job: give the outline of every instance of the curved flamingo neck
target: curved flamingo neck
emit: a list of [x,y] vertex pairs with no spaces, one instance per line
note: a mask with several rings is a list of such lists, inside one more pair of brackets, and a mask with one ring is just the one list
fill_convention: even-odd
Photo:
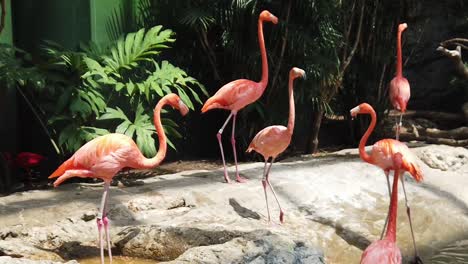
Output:
[[163,106],[167,104],[167,99],[161,99],[155,107],[154,110],[154,116],[153,116],[155,128],[157,133],[159,142],[159,146],[158,151],[155,157],[148,159],[149,158],[144,158],[141,163],[142,168],[152,168],[159,165],[165,157],[167,150],[167,142],[165,133],[161,122],[160,115]]
[[262,65],[262,75],[260,83],[262,89],[265,89],[268,83],[268,65],[267,56],[264,39],[263,32],[263,20],[259,17],[258,24],[258,39],[260,48]]
[[402,50],[401,41],[402,31],[398,30],[397,37],[397,57],[396,72],[396,76],[398,77],[402,77]]
[[373,163],[371,156],[365,151],[365,146],[368,139],[370,135],[374,129],[376,124],[376,114],[374,110],[372,108],[369,113],[371,116],[371,122],[367,130],[363,136],[360,141],[359,148],[359,153],[362,160],[369,163]]
[[291,136],[293,133],[295,122],[295,106],[293,90],[293,86],[294,78],[291,76],[290,75],[288,87],[289,87],[289,115],[287,129],[287,130]]
[[395,172],[393,182],[389,214],[389,220],[385,238],[393,242],[397,241],[396,240],[396,220],[397,216],[398,198],[398,186],[399,170],[395,170]]

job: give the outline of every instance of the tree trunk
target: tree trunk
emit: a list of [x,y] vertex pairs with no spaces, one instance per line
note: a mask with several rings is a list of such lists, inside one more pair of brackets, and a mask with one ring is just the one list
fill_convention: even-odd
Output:
[[315,154],[317,152],[318,148],[319,140],[318,138],[321,125],[324,112],[323,110],[319,110],[315,112],[314,112],[313,116],[312,131],[311,136],[309,140],[309,146],[308,150],[311,154]]

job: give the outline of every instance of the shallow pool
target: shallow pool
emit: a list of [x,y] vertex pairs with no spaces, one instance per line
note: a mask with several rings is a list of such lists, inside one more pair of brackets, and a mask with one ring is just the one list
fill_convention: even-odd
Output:
[[[114,255],[112,264],[153,264],[158,263],[154,260],[143,259],[124,256],[115,256]],[[78,259],[77,261],[81,264],[100,264],[100,257],[98,256],[99,257],[95,257],[83,259]],[[105,261],[107,264],[109,260],[107,256],[106,255]]]

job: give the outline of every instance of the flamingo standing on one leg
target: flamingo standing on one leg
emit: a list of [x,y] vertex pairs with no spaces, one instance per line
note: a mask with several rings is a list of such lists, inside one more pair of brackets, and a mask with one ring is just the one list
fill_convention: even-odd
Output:
[[407,23],[403,23],[399,25],[397,35],[397,54],[396,73],[395,77],[391,80],[389,90],[389,98],[393,107],[400,111],[400,121],[396,123],[396,139],[399,140],[399,136],[402,118],[402,114],[406,111],[407,104],[410,98],[410,86],[408,80],[403,76],[402,69],[402,56],[401,37],[402,33],[407,27]]
[[[365,148],[366,142],[376,125],[376,114],[373,108],[368,103],[364,103],[354,108],[350,112],[353,117],[359,114],[371,114],[371,123],[361,140],[359,146],[359,151],[361,159],[367,162],[378,166],[383,169],[387,178],[387,182],[389,182],[388,177],[390,170],[395,170],[397,167],[392,158],[395,153],[401,153],[403,161],[402,168],[404,171],[408,171],[415,179],[417,182],[422,181],[423,175],[414,155],[405,144],[397,140],[391,139],[384,139],[379,141],[374,144],[370,155],[366,153]],[[413,239],[413,245],[415,249],[415,257],[419,258],[414,237],[409,208],[407,204],[407,213],[410,220],[410,226]],[[406,192],[404,186],[404,179],[402,182],[406,200]],[[388,214],[384,226],[384,230],[388,220]],[[391,193],[390,189],[388,193]]]
[[161,99],[157,104],[154,110],[154,123],[159,141],[159,147],[157,155],[155,157],[148,159],[142,154],[133,140],[126,135],[114,133],[101,136],[90,141],[77,150],[74,155],[62,164],[56,171],[51,174],[49,178],[59,177],[54,183],[54,188],[71,177],[92,178],[101,178],[104,182],[104,191],[101,202],[100,212],[100,216],[97,220],[101,258],[101,263],[104,263],[104,249],[101,231],[102,225],[104,228],[110,260],[112,262],[111,246],[110,242],[109,225],[107,215],[107,201],[110,184],[114,176],[122,169],[126,167],[132,168],[149,169],[159,165],[165,157],[167,147],[166,138],[160,117],[161,109],[167,104],[179,110],[182,115],[188,114],[188,108],[176,94],[168,94]]
[[[394,108],[400,111],[400,117],[399,121],[400,122],[396,121],[396,140],[399,140],[399,136],[402,123],[402,115],[406,110],[407,104],[410,98],[410,86],[408,80],[403,76],[402,71],[402,56],[401,37],[402,33],[407,27],[407,23],[399,24],[397,35],[397,55],[396,72],[396,76],[392,79],[390,83],[389,94],[390,100]],[[410,209],[407,197],[404,183],[405,177],[403,176],[399,179],[401,180],[405,197],[405,203],[407,210],[415,253],[416,257],[418,255],[415,241],[411,218]],[[389,193],[390,196],[390,185],[388,177],[388,174],[386,174]],[[388,218],[385,223],[384,228],[381,235],[383,235],[386,225]]]
[[263,33],[263,22],[266,21],[276,24],[278,23],[278,18],[266,10],[261,12],[258,21],[258,39],[261,53],[262,67],[262,76],[260,82],[256,82],[245,79],[241,79],[230,82],[219,89],[216,94],[207,100],[201,110],[204,113],[215,108],[231,110],[231,112],[223,125],[217,133],[217,139],[220,147],[224,170],[224,178],[227,183],[231,183],[227,171],[221,137],[224,129],[232,116],[233,120],[231,142],[233,150],[236,170],[236,182],[245,182],[244,178],[240,177],[238,170],[236,149],[235,142],[235,125],[237,112],[246,106],[258,100],[264,92],[268,82],[268,65]]
[[401,259],[402,259],[400,250],[396,244],[396,229],[398,198],[398,178],[400,173],[399,169],[402,165],[403,162],[401,153],[396,153],[392,156],[392,160],[396,167],[395,166],[393,185],[389,210],[389,223],[385,238],[374,242],[366,248],[361,257],[361,264],[402,264]]
[[[270,221],[270,214],[267,197],[266,186],[268,184],[278,204],[280,211],[280,222],[283,223],[283,217],[284,213],[274,190],[269,180],[269,173],[272,165],[276,157],[284,151],[289,146],[294,129],[295,113],[295,109],[293,91],[293,82],[296,77],[305,77],[305,73],[304,70],[297,68],[291,68],[289,75],[289,115],[288,126],[286,127],[278,125],[267,127],[258,132],[248,147],[247,152],[251,152],[253,150],[261,154],[265,160],[264,172],[262,180],[267,208],[268,214],[268,221]],[[272,158],[270,164],[267,168],[268,158]]]

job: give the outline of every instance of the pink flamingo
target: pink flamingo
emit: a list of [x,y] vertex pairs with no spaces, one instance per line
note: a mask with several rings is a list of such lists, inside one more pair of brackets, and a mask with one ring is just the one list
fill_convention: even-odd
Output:
[[361,264],[401,264],[402,259],[400,250],[396,244],[396,229],[398,197],[398,179],[400,172],[398,168],[402,166],[402,157],[401,153],[396,153],[392,156],[392,160],[396,167],[394,173],[393,187],[389,209],[389,223],[385,238],[374,242],[366,248],[361,257]]
[[391,80],[390,84],[389,93],[389,98],[394,108],[400,111],[400,120],[396,125],[396,138],[398,141],[402,119],[402,115],[406,110],[407,104],[410,98],[410,86],[408,80],[403,76],[402,71],[402,56],[401,37],[402,33],[407,27],[407,23],[399,24],[397,35],[397,54],[396,73],[395,77]]
[[[410,98],[410,85],[407,79],[403,76],[402,71],[402,56],[401,37],[403,32],[407,27],[407,23],[403,23],[399,25],[397,35],[397,55],[396,72],[396,76],[392,79],[390,83],[389,94],[389,98],[394,108],[400,111],[400,117],[399,121],[400,122],[396,121],[396,140],[399,140],[399,136],[401,128],[402,122],[402,115],[406,110],[408,102]],[[404,184],[405,177],[401,177],[400,180],[401,180],[405,196],[405,200],[410,224],[412,230],[409,202],[408,201]],[[417,252],[414,235],[412,231],[412,236],[413,242],[415,248],[415,252]],[[386,174],[387,178],[387,183],[390,197],[390,183],[388,179],[388,174]],[[385,229],[385,225],[382,234],[383,235]]]
[[[266,186],[268,184],[275,198],[280,210],[280,222],[283,223],[283,217],[284,213],[274,190],[269,180],[269,173],[272,165],[276,157],[284,151],[289,146],[294,129],[295,115],[295,110],[293,90],[293,83],[294,79],[301,76],[305,78],[305,74],[304,70],[295,67],[290,70],[289,77],[289,118],[287,127],[279,125],[271,126],[265,128],[258,132],[248,147],[247,152],[251,152],[253,150],[259,153],[264,157],[265,163],[262,181],[268,213],[268,221],[270,221],[270,214],[267,197]],[[270,164],[267,169],[267,163],[269,158],[271,158]]]
[[103,225],[107,240],[107,244],[110,261],[112,264],[112,257],[109,230],[109,224],[107,216],[107,201],[109,188],[113,177],[122,169],[126,167],[132,168],[147,169],[153,168],[161,163],[165,156],[167,148],[166,138],[160,117],[161,109],[167,104],[179,110],[182,115],[188,114],[188,108],[176,94],[168,94],[159,101],[154,109],[154,123],[159,141],[159,147],[157,155],[155,157],[148,159],[142,154],[133,140],[129,137],[125,135],[116,133],[104,135],[96,138],[83,145],[75,154],[61,165],[51,174],[49,178],[54,178],[59,177],[54,183],[54,188],[66,180],[73,177],[90,178],[101,178],[104,182],[104,192],[102,196],[100,211],[100,215],[97,221],[101,258],[101,263],[104,263],[104,250],[101,229]]
[[258,39],[261,53],[262,67],[262,76],[260,82],[256,82],[245,79],[238,79],[227,84],[222,87],[211,97],[206,101],[201,111],[204,113],[215,108],[230,110],[231,112],[223,125],[219,130],[217,134],[217,139],[220,147],[224,170],[224,178],[227,183],[230,183],[230,179],[228,175],[225,160],[221,137],[224,129],[232,117],[233,119],[231,142],[233,150],[236,170],[236,182],[244,182],[247,180],[239,176],[235,141],[235,125],[237,112],[246,106],[258,100],[264,92],[268,82],[268,65],[263,33],[263,22],[266,21],[276,24],[278,23],[278,18],[266,10],[261,12],[258,21]]
[[[401,168],[404,171],[408,171],[415,179],[418,183],[423,180],[423,175],[414,155],[405,144],[397,140],[391,139],[384,139],[377,142],[373,145],[370,156],[365,150],[365,145],[376,124],[376,114],[373,108],[368,103],[363,103],[349,111],[354,118],[358,114],[367,114],[371,115],[371,123],[361,140],[359,146],[359,153],[362,160],[369,163],[377,166],[383,169],[387,179],[387,183],[389,183],[389,174],[390,170],[396,170],[400,168],[399,163],[394,161],[394,156],[396,153],[400,153],[402,161]],[[410,210],[406,198],[406,193],[404,185],[404,180],[401,180],[405,196],[408,217],[409,219],[416,259],[419,258],[416,246],[410,213]],[[384,226],[384,231],[388,221],[389,215],[387,214],[386,220]],[[391,195],[391,190],[388,191]],[[382,233],[381,238],[384,237]]]

